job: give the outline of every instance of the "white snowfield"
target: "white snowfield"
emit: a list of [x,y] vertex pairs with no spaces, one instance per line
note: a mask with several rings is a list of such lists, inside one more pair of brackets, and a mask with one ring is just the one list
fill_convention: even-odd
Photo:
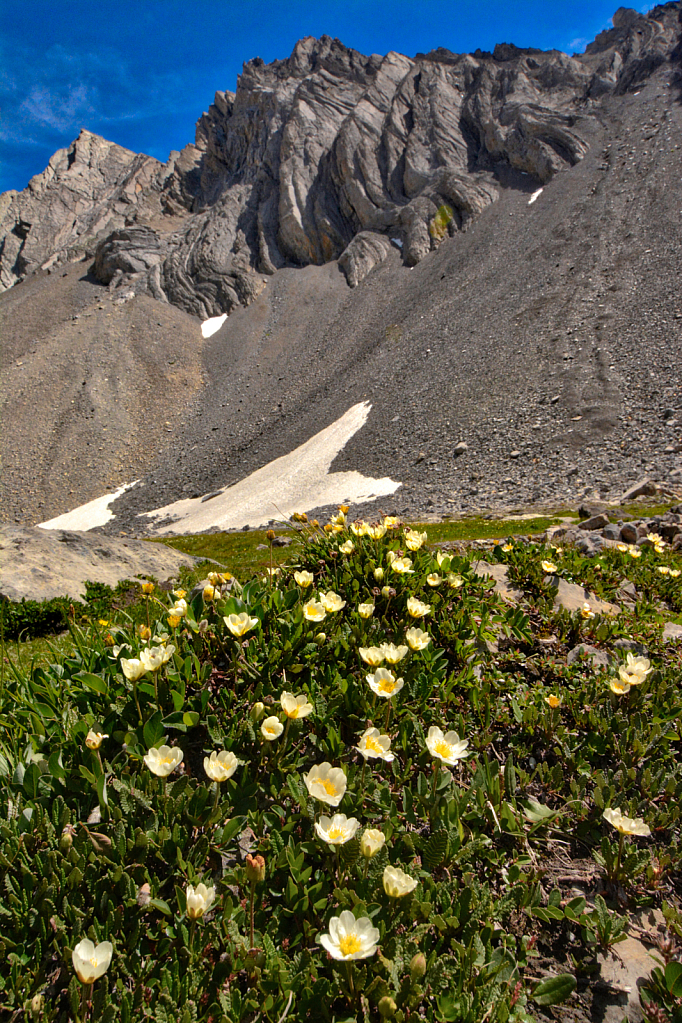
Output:
[[208,338],[217,332],[222,326],[227,319],[227,314],[223,314],[219,316],[210,318],[202,322],[201,329],[203,338]]
[[155,529],[156,535],[190,533],[217,527],[221,529],[240,528],[246,525],[256,527],[267,524],[270,519],[288,519],[294,511],[303,512],[322,505],[364,502],[394,493],[401,484],[388,478],[372,479],[356,471],[329,473],[332,461],[350,439],[367,421],[371,405],[365,401],[351,407],[341,418],[324,429],[289,454],[277,459],[205,502],[200,498],[181,500],[144,514],[150,517],[166,518],[172,515],[174,522]]
[[[256,527],[267,524],[270,519],[288,519],[294,511],[303,512],[323,505],[365,502],[393,494],[402,484],[387,477],[375,480],[356,471],[329,473],[331,463],[355,433],[366,423],[371,407],[369,403],[363,402],[353,406],[338,420],[315,435],[291,453],[277,459],[206,501],[201,498],[186,499],[143,513],[146,517],[175,520],[168,524],[152,528],[157,535],[199,532],[214,527],[221,529]],[[57,517],[40,524],[41,528],[87,531],[110,521],[114,516],[108,505],[138,481],[136,481]]]
[[39,524],[39,528],[48,529],[64,529],[78,531],[87,531],[105,524],[115,517],[109,509],[110,504],[139,481],[134,481],[133,483],[125,484],[112,493],[108,493],[77,508],[52,519]]

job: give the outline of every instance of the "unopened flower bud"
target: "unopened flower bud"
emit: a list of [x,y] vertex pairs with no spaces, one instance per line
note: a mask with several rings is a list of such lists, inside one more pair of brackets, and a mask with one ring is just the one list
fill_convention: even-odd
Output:
[[373,572],[374,579],[379,583],[383,581],[384,577],[384,570],[380,567],[376,567]]
[[263,855],[257,855],[254,857],[249,854],[246,857],[246,876],[249,881],[253,883],[259,883],[264,881],[265,877],[265,861]]
[[275,538],[275,534],[274,530],[270,529],[266,531],[266,537],[271,543]]
[[138,634],[140,638],[144,641],[148,641],[151,637],[151,629],[143,624],[138,625]]
[[215,591],[213,585],[206,585],[203,590],[203,597],[205,601],[210,601],[214,599]]
[[141,589],[142,593],[146,595],[150,595],[154,593],[154,584],[151,582],[145,582],[141,584]]
[[60,849],[63,853],[67,853],[70,849],[73,843],[73,839],[74,829],[72,825],[66,825],[62,832],[60,840]]
[[265,708],[263,702],[256,702],[252,707],[250,711],[250,718],[253,723],[259,722],[263,717],[265,712]]
[[395,1014],[397,1007],[395,1000],[391,996],[387,995],[381,998],[378,1004],[379,1013],[384,1018],[392,1018]]
[[382,594],[385,598],[389,599],[396,596],[396,591],[394,588],[387,585],[382,588]]
[[31,1012],[36,1017],[40,1015],[43,1009],[44,1003],[44,996],[41,994],[37,994],[33,996],[30,1004]]
[[410,975],[412,983],[415,983],[426,975],[426,959],[423,953],[416,953],[410,961]]
[[315,643],[319,646],[322,646],[326,641],[326,633],[320,631],[314,638]]

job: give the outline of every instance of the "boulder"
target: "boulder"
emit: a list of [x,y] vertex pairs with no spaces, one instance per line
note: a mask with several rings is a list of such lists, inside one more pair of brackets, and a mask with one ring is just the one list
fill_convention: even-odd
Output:
[[495,582],[494,589],[506,602],[513,603],[518,603],[523,597],[523,592],[511,586],[508,576],[508,570],[506,566],[500,563],[488,563],[484,561],[473,562],[473,569],[478,576],[492,578]]
[[201,559],[184,554],[161,543],[123,538],[119,539],[83,532],[44,529],[37,527],[26,528],[2,524],[0,528],[0,596],[16,601],[27,599],[39,601],[64,596],[77,600],[85,598],[85,581],[104,583],[114,588],[121,580],[150,575],[161,581],[176,577],[181,566],[191,566]]
[[545,576],[545,584],[556,591],[554,602],[554,610],[561,608],[574,612],[581,610],[585,602],[589,603],[591,608],[596,614],[605,615],[616,615],[620,613],[620,607],[607,601],[602,601],[589,591],[578,584],[569,583],[557,575]]

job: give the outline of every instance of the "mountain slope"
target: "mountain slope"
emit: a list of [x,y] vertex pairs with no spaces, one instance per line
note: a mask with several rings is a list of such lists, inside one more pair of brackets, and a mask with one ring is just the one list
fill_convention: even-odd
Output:
[[[287,61],[246,65],[235,97],[222,93],[198,125],[196,142],[163,167],[143,157],[111,172],[111,214],[124,222],[92,241],[93,213],[81,217],[89,263],[56,267],[74,256],[58,231],[28,258],[29,230],[11,271],[27,271],[56,255],[52,275],[34,271],[0,298],[7,324],[5,415],[16,422],[21,445],[5,437],[3,515],[39,521],[142,474],[145,483],[116,502],[117,527],[133,512],[227,485],[301,443],[361,400],[373,403],[368,422],[333,465],[403,481],[396,505],[412,513],[538,500],[600,486],[603,492],[645,471],[665,476],[677,468],[680,409],[680,184],[679,3],[656,8],[646,18],[623,9],[580,59],[498,46],[494,54],[363,57],[331,40],[303,40]],[[179,354],[191,380],[180,393],[166,359],[145,399],[132,390],[113,445],[76,480],[64,452],[81,465],[85,426],[75,428],[68,386],[53,403],[65,430],[60,471],[44,471],[57,461],[43,398],[28,416],[36,373],[46,380],[71,360],[91,359],[93,376],[106,349],[125,362],[135,331],[150,342],[156,329],[158,351]],[[98,327],[70,347],[64,339],[74,324],[67,294],[97,307]],[[140,344],[137,357],[116,371],[123,388],[148,373],[151,345]],[[231,312],[220,332],[201,343],[196,319]],[[90,405],[105,423],[117,397],[104,389]],[[45,196],[12,196],[5,224],[30,200],[42,211]],[[31,311],[49,289],[51,312],[29,328]],[[142,443],[131,458],[126,438],[134,426],[137,407]],[[127,332],[112,327],[124,315],[136,324]],[[35,360],[24,361],[27,333],[35,348]],[[121,188],[137,199],[122,212]],[[464,455],[452,457],[459,440],[469,445]]]

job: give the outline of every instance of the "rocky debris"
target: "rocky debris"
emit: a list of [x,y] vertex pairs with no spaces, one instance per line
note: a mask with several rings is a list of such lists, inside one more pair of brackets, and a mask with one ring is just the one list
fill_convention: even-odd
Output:
[[39,601],[66,595],[78,601],[85,596],[85,581],[104,583],[114,588],[121,580],[153,575],[159,582],[176,576],[181,566],[191,566],[200,560],[159,543],[130,539],[116,539],[86,533],[0,525],[0,596],[16,601],[27,599]]
[[508,570],[506,566],[500,563],[490,563],[483,561],[477,561],[472,564],[473,569],[478,576],[486,578],[492,578],[494,581],[494,591],[500,595],[504,600],[510,603],[518,603],[523,597],[523,592],[511,586],[508,576]]
[[555,590],[554,603],[554,610],[561,608],[573,612],[582,610],[585,603],[589,603],[591,609],[595,614],[612,616],[619,614],[621,609],[618,605],[606,601],[602,601],[594,594],[578,584],[570,583],[557,575],[545,576],[545,583],[551,590]]
[[664,642],[676,641],[675,642],[682,640],[682,625],[672,622],[667,622],[664,627],[662,637]]
[[589,556],[594,556],[606,546],[612,546],[618,542],[642,546],[653,546],[654,541],[647,538],[651,534],[657,534],[666,542],[671,543],[674,548],[682,534],[682,505],[678,505],[663,514],[622,522],[611,523],[605,514],[580,522],[578,528],[568,525],[553,526],[547,530],[545,536],[548,541],[555,542],[560,541],[574,543],[581,551]]
[[580,529],[594,531],[603,529],[609,525],[609,519],[607,515],[602,513],[603,514],[598,514],[580,522]]
[[[279,66],[247,65],[236,95],[218,94],[192,145],[177,154],[98,239],[104,286],[83,262],[31,274],[1,296],[5,393],[3,442],[2,517],[40,522],[141,477],[143,482],[116,502],[107,532],[142,530],[138,512],[225,488],[310,439],[362,400],[373,405],[369,420],[336,459],[334,469],[400,480],[396,509],[413,520],[610,501],[644,478],[680,486],[682,413],[676,368],[682,359],[682,312],[674,285],[682,262],[682,235],[671,229],[682,207],[682,163],[675,41],[679,36],[678,6],[664,5],[621,26],[606,46],[572,58],[506,48],[460,58],[444,51],[416,58],[362,58],[329,41],[307,44]],[[514,162],[553,144],[555,122],[588,146],[576,163],[568,152],[531,206],[539,181]],[[365,230],[386,255],[351,289],[336,259]],[[233,311],[216,335],[201,341],[196,320],[216,308]],[[327,117],[323,110],[338,93],[349,113]],[[525,118],[529,99],[534,113],[553,112],[541,125]],[[353,511],[370,518],[378,511],[372,499]],[[407,222],[374,222],[375,213],[403,217]],[[115,234],[129,231],[130,266],[124,267],[126,241]],[[452,457],[461,437],[469,444],[466,456]],[[77,381],[72,367],[84,363],[89,370]],[[191,361],[193,372],[186,386],[181,373]]]

